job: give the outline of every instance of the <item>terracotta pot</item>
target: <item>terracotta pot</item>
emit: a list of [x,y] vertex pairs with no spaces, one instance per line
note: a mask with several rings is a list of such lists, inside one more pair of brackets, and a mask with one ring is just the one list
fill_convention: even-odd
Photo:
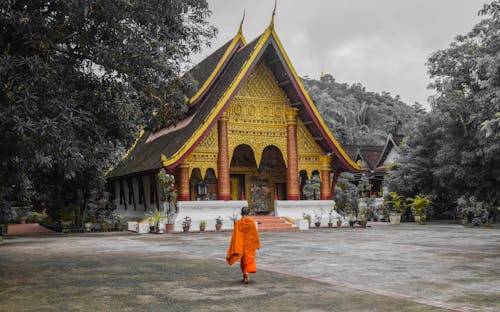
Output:
[[205,226],[200,226],[200,228],[199,228],[201,232],[205,231]]
[[321,224],[320,222],[316,222],[315,225],[318,229],[319,228]]
[[166,231],[168,232],[172,232],[174,229],[174,224],[166,224]]
[[333,223],[328,223],[328,227],[330,228],[333,227]]
[[216,230],[219,231],[221,230],[222,224],[216,224]]
[[336,221],[337,227],[341,227],[342,226],[342,222],[341,221],[337,221],[337,223]]
[[190,227],[183,227],[183,231],[185,232],[189,232]]

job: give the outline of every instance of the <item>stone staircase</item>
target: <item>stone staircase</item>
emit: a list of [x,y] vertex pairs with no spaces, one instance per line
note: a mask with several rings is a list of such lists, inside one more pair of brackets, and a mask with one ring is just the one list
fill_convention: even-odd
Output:
[[54,231],[39,225],[38,223],[28,223],[26,224],[9,224],[6,235],[10,236],[11,235],[40,235],[55,234],[56,232]]
[[285,220],[279,217],[275,216],[252,216],[253,219],[258,222],[258,231],[261,232],[285,231],[298,231],[300,227],[293,226],[285,221]]

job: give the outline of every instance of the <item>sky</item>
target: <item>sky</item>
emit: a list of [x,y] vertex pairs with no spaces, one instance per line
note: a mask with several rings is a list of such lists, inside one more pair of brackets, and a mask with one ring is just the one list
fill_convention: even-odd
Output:
[[[487,0],[278,0],[275,19],[275,29],[293,65],[300,76],[318,79],[322,71],[331,74],[337,82],[350,84],[358,82],[364,85],[368,91],[380,92],[385,91],[390,92],[393,96],[400,95],[402,100],[410,105],[417,101],[428,108],[427,98],[435,92],[426,88],[430,81],[425,62],[435,51],[447,48],[457,35],[465,35],[481,20],[477,13]],[[211,47],[204,48],[200,54],[192,56],[191,61],[197,63],[233,37],[236,33],[245,10],[243,33],[248,43],[263,32],[269,24],[275,0],[207,0],[212,14],[209,20],[219,31],[216,39],[212,40]]]

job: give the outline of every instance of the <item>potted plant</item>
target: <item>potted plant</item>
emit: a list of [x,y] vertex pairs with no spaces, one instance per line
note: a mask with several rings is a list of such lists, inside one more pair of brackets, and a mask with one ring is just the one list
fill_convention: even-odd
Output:
[[315,224],[316,228],[319,228],[321,226],[321,222],[322,216],[324,211],[321,209],[319,209],[314,211],[314,216]]
[[335,216],[335,207],[333,207],[329,210],[328,214],[329,218],[328,225],[329,228],[333,227],[333,220]]
[[347,215],[347,220],[349,224],[350,227],[352,228],[356,222],[356,217],[353,212],[349,212]]
[[191,222],[191,218],[190,218],[187,216],[186,216],[183,221],[182,224],[183,230],[184,232],[188,232],[190,228]]
[[202,220],[199,222],[199,228],[201,232],[205,231],[206,223],[206,221]]
[[311,215],[309,214],[305,214],[307,213],[303,212],[303,219],[307,220],[308,221],[308,225],[310,228],[311,222]]
[[115,216],[115,229],[118,231],[123,231],[124,227],[123,223],[124,217],[121,215],[119,214]]
[[175,188],[175,178],[173,175],[167,174],[166,170],[163,168],[159,170],[158,179],[160,183],[162,195],[161,200],[162,202],[163,200],[164,214],[166,217],[166,231],[168,232],[173,231],[175,225],[173,225],[176,215],[176,211],[175,202],[177,195]]
[[340,215],[337,217],[337,221],[336,224],[338,228],[339,226],[339,229],[342,225],[342,218]]
[[154,233],[158,233],[163,232],[159,227],[160,221],[166,218],[167,217],[163,216],[159,210],[155,208],[155,210],[147,213],[150,216],[152,225],[153,227],[153,231]]
[[390,192],[390,196],[391,200],[385,201],[384,204],[389,204],[394,208],[395,212],[391,212],[389,216],[390,222],[392,224],[399,224],[401,219],[401,214],[403,213],[404,205],[405,198],[403,196],[399,195],[395,192]]
[[408,201],[412,202],[406,206],[413,208],[411,209],[414,214],[415,221],[419,224],[425,224],[426,218],[426,208],[432,204],[431,200],[429,199],[430,195],[427,195],[422,197],[417,195],[413,198],[407,198]]
[[216,231],[220,231],[222,226],[222,217],[220,216],[215,219],[216,223]]
[[364,197],[362,198],[358,204],[358,213],[357,218],[361,227],[366,228],[367,222],[367,217],[368,207]]
[[92,231],[93,223],[95,222],[95,218],[93,212],[88,209],[84,212],[83,217],[84,224],[85,230],[86,232],[90,232]]

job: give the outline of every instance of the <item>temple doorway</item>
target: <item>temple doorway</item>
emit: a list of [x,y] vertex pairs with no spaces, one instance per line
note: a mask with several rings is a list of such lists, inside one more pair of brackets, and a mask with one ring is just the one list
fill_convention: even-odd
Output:
[[247,200],[253,213],[257,215],[273,214],[274,210],[274,201],[286,199],[286,168],[284,159],[280,150],[276,147],[271,145],[266,147],[262,153],[261,161],[259,167],[257,167],[253,150],[249,145],[239,145],[234,151],[230,166],[231,180],[231,200]]
[[286,199],[286,166],[281,151],[277,147],[270,145],[264,149],[259,167],[252,177],[252,182],[251,186],[252,192],[252,207],[255,214],[274,214],[274,200]]

